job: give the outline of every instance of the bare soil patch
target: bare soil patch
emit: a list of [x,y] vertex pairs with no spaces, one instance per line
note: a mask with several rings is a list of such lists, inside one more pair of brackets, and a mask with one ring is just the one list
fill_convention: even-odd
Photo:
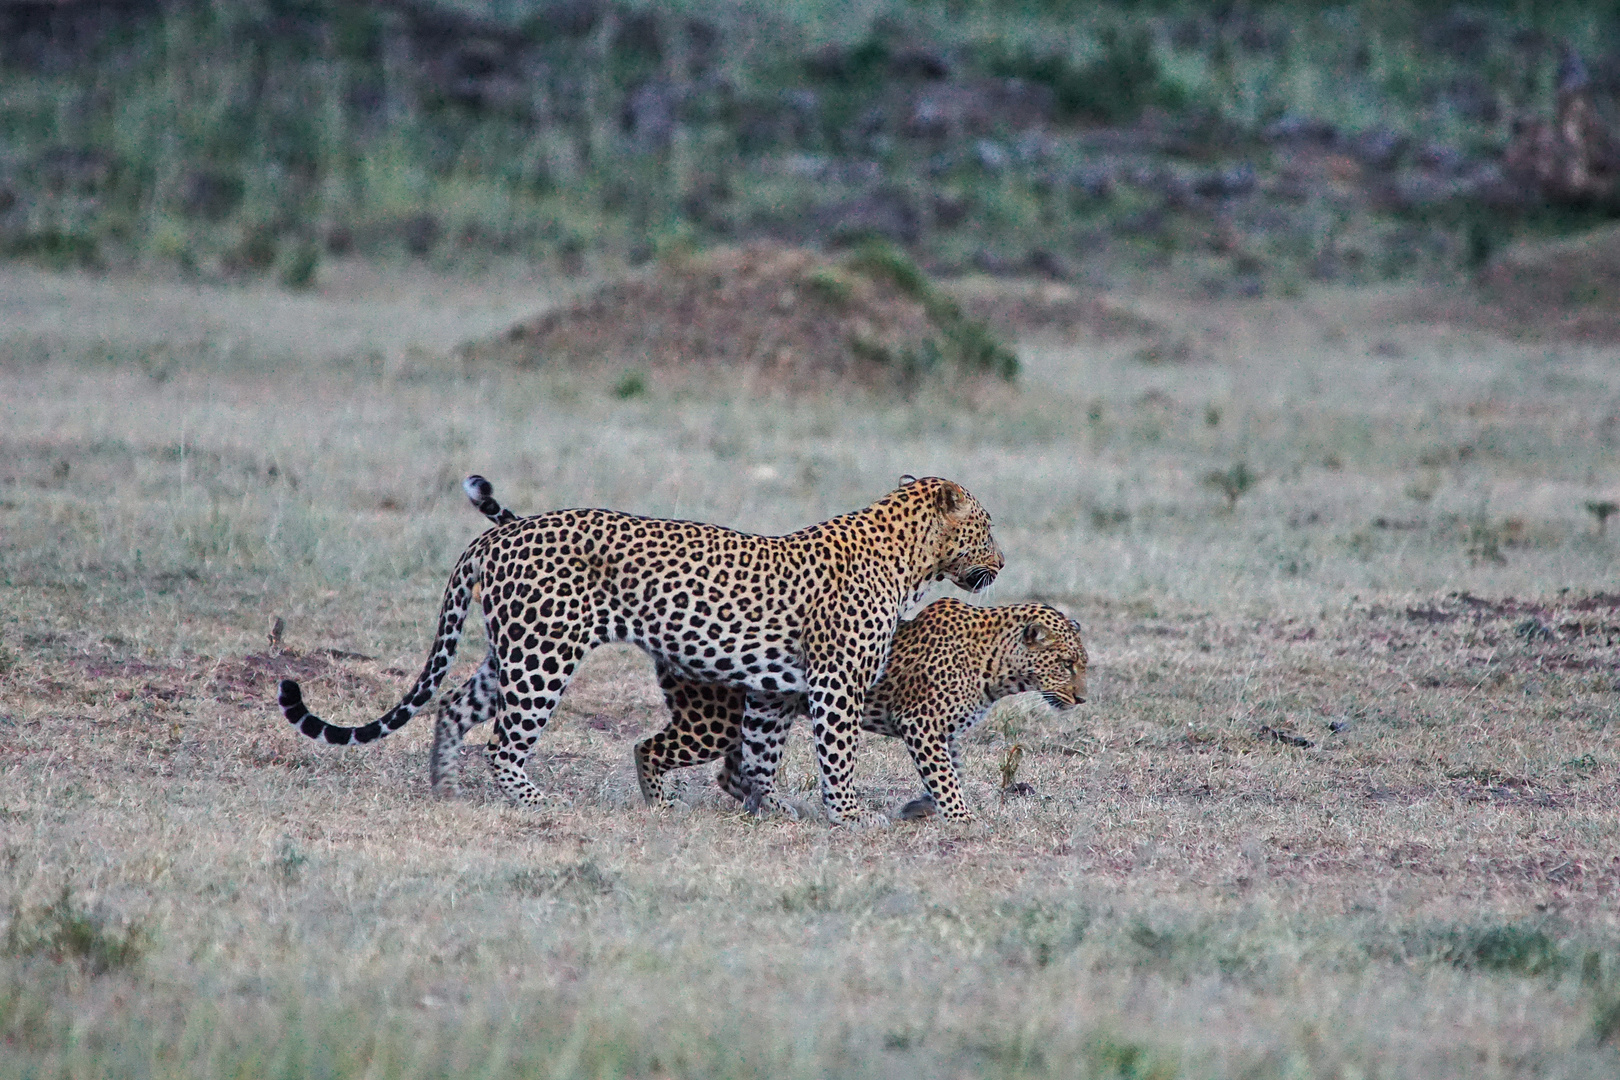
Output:
[[[1392,360],[1411,355],[1409,343],[1393,332],[1396,328],[1428,334],[1482,334],[1511,341],[1603,350],[1620,344],[1620,224],[1564,239],[1519,241],[1503,249],[1469,282],[1361,290],[1361,301],[1339,306],[1338,317],[1355,319],[1346,328],[1383,332],[1386,336],[1369,343],[1376,352]],[[1515,408],[1510,402],[1500,402],[1495,408]],[[1305,307],[1318,307],[1307,299]]]
[[1497,310],[1495,324],[1506,327],[1515,326],[1582,341],[1610,343],[1620,341],[1620,224],[1571,238],[1552,241],[1522,241],[1504,250],[1482,274],[1479,282],[1484,299]]

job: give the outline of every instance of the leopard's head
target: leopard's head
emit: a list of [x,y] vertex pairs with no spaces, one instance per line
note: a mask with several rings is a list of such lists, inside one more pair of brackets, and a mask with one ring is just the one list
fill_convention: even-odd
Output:
[[1018,615],[1022,624],[1012,648],[1006,659],[1006,675],[1012,688],[1038,691],[1053,708],[1068,709],[1085,702],[1088,658],[1078,624],[1053,607],[1041,605],[1020,605]]
[[987,510],[965,489],[951,481],[934,477],[921,478],[904,477],[898,493],[923,520],[924,557],[932,561],[932,578],[941,579],[948,577],[965,591],[976,592],[988,587],[1005,564],[1003,556],[991,533],[991,520]]

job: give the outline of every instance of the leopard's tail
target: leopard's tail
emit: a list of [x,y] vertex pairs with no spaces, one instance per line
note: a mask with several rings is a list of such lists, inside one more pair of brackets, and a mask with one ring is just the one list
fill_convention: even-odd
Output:
[[429,656],[413,687],[400,703],[379,719],[363,726],[347,727],[330,724],[307,710],[297,681],[285,680],[280,683],[279,704],[286,719],[309,737],[336,745],[367,743],[381,738],[401,728],[433,697],[445,675],[455,654],[482,565],[479,545],[475,544],[462,555],[452,573],[443,598],[435,641]]
[[496,525],[502,525],[517,519],[517,515],[509,509],[504,507],[494,498],[492,484],[480,475],[474,474],[467,476],[463,483],[464,491],[474,507]]

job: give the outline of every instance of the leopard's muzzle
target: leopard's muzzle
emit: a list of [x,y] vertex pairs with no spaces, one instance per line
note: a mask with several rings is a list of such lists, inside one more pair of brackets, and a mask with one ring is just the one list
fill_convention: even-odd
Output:
[[957,580],[959,585],[971,592],[981,591],[992,583],[997,575],[997,569],[984,566],[975,566],[969,568],[960,575]]
[[1052,690],[1041,691],[1042,697],[1048,705],[1055,709],[1066,711],[1085,701],[1083,697],[1078,697]]

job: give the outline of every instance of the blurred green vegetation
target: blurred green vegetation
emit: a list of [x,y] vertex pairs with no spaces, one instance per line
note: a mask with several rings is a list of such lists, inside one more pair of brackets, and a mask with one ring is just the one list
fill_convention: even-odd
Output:
[[882,237],[905,246],[932,271],[1033,272],[1063,279],[1112,267],[1177,264],[1236,294],[1292,290],[1303,277],[1365,280],[1477,267],[1514,234],[1578,227],[1613,211],[1605,206],[1553,213],[1522,202],[1503,213],[1497,162],[1523,117],[1548,117],[1569,49],[1584,57],[1598,111],[1611,119],[1620,75],[1620,5],[1530,2],[1469,5],[1096,3],[1043,0],[866,4],[864,19],[823,0],[727,5],[599,0],[414,3],[265,0],[250,2],[0,4],[0,253],[68,264],[169,263],[209,277],[273,274],[293,289],[315,283],[323,258],[351,253],[467,264],[507,256],[550,261],[567,273],[646,260],[674,237],[708,243],[766,235],[792,242]]

